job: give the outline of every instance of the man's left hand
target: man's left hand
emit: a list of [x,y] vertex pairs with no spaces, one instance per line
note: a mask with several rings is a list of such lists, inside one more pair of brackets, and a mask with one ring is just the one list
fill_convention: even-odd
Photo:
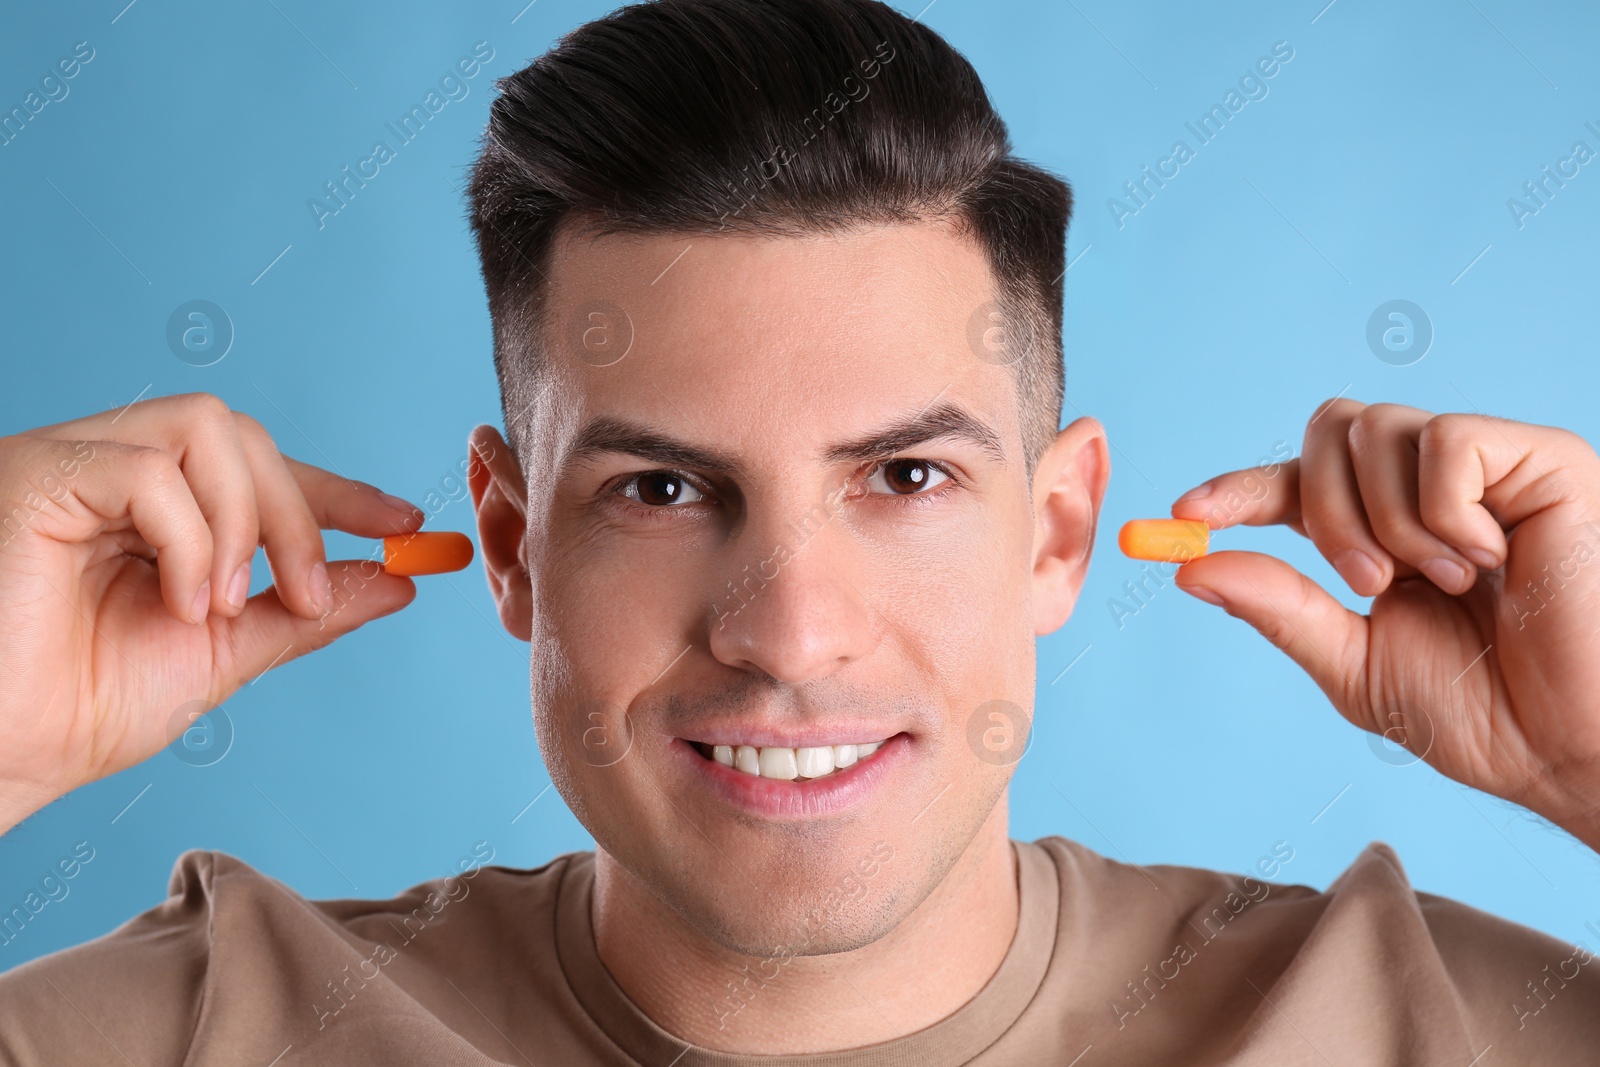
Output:
[[1337,399],[1322,406],[1308,424],[1301,455],[1270,473],[1256,467],[1220,475],[1173,504],[1174,517],[1205,520],[1213,530],[1235,525],[1286,524],[1310,539],[1356,593],[1373,598],[1368,616],[1348,611],[1321,587],[1281,560],[1255,552],[1222,551],[1184,565],[1176,575],[1179,586],[1248,622],[1306,670],[1350,722],[1404,745],[1446,776],[1533,809],[1600,851],[1600,555],[1600,458],[1584,439],[1566,430],[1470,414],[1436,414],[1410,407]]

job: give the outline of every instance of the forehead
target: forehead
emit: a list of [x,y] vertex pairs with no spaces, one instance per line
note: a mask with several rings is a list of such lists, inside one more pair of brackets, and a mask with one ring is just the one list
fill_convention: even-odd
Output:
[[1015,408],[1011,372],[974,354],[971,326],[994,297],[994,283],[985,255],[977,242],[941,221],[858,227],[839,233],[797,236],[626,234],[593,235],[563,229],[552,246],[547,282],[544,373],[560,423],[572,428],[585,417],[620,414],[740,444],[779,433],[839,434],[914,412],[938,399],[962,406],[1009,438],[1014,438]]

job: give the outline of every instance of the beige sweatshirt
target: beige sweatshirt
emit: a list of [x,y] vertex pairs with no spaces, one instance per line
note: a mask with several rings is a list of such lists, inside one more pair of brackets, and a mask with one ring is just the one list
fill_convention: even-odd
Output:
[[1016,843],[1022,909],[1016,938],[996,974],[967,1005],[926,1030],[876,1045],[816,1056],[732,1056],[684,1045],[629,1002],[596,955],[590,917],[593,853],[569,853],[534,871],[491,866],[417,886],[391,900],[309,901],[225,853],[191,851],[179,857],[167,901],[100,938],[0,974],[0,1061],[5,1064],[270,1065],[600,1064],[675,1067],[935,1067],[1051,1064],[1067,1067],[1174,1064],[1487,1067],[1600,1063],[1600,978],[1589,952],[1451,901],[1413,890],[1391,849],[1371,844],[1326,892],[1245,876],[1170,866],[1135,867],[1110,860],[1064,838]]

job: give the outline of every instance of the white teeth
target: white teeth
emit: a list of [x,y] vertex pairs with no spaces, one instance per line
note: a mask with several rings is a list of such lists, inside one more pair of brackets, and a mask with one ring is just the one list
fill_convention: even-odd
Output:
[[756,748],[741,744],[734,753],[734,765],[738,770],[751,775],[760,776],[761,772],[759,766],[759,754]]
[[833,751],[831,747],[806,747],[795,750],[799,776],[810,778],[817,778],[834,770]]
[[762,747],[759,753],[759,772],[761,777],[785,780],[792,780],[799,775],[795,750],[791,748]]
[[711,758],[716,762],[753,776],[782,780],[815,779],[849,767],[873,755],[882,745],[882,741],[866,743],[795,748],[716,744],[710,746]]

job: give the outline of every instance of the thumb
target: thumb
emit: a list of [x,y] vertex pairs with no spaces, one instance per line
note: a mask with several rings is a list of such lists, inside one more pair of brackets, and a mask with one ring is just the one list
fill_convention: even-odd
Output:
[[387,574],[374,560],[333,561],[327,564],[334,595],[334,607],[319,619],[308,619],[285,608],[274,586],[251,598],[242,613],[226,622],[228,636],[224,649],[217,654],[217,684],[222,694],[230,693],[265,671],[322,647],[368,622],[399,610],[415,599],[415,584],[408,578]]
[[1369,618],[1346,609],[1319,585],[1282,560],[1261,553],[1225,550],[1188,563],[1178,570],[1174,579],[1180,588],[1247,622],[1304,669],[1345,716],[1355,722],[1365,681],[1369,628]]

